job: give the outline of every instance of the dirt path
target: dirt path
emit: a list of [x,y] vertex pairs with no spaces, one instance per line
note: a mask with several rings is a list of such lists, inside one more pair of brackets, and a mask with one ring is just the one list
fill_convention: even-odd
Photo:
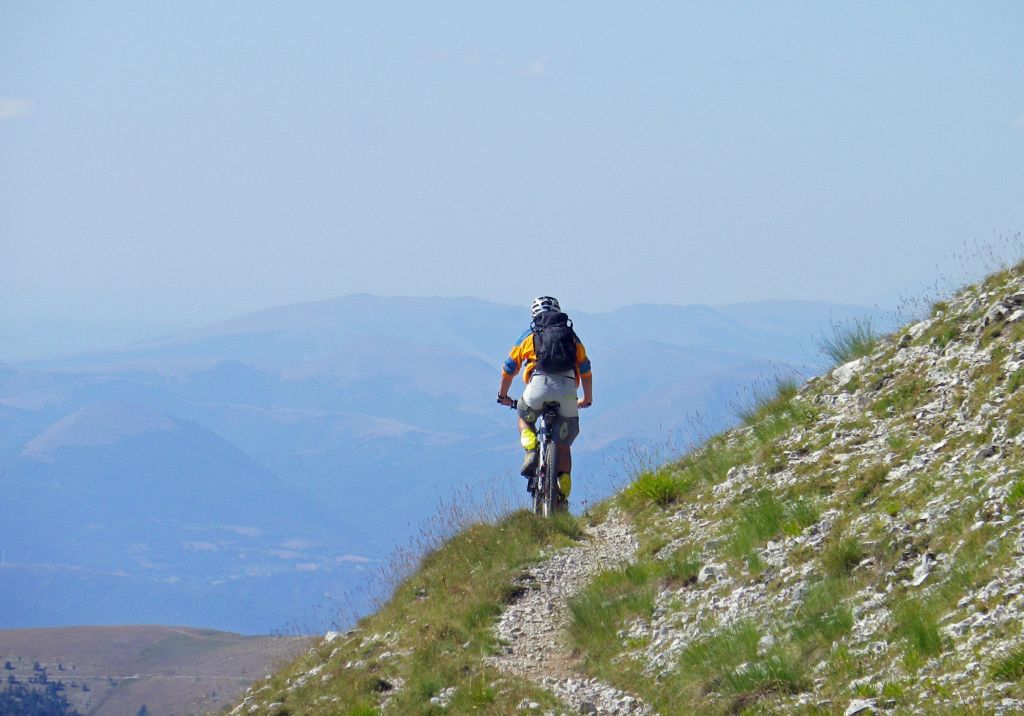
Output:
[[567,601],[581,590],[593,575],[602,570],[629,561],[637,550],[637,541],[628,525],[614,510],[604,523],[588,530],[586,539],[582,544],[558,552],[531,569],[521,583],[524,589],[522,596],[507,608],[497,626],[498,637],[507,645],[504,653],[488,661],[502,671],[530,679],[556,695],[580,713],[617,715],[624,714],[651,714],[650,709],[638,698],[599,681],[576,673],[566,642],[566,630],[570,617]]

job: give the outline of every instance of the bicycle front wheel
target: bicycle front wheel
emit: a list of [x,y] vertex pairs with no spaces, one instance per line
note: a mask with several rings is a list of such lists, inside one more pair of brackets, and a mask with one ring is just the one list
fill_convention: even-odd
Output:
[[536,489],[533,493],[533,511],[535,515],[544,515],[544,486],[546,483],[546,479],[543,473],[543,467],[538,472]]

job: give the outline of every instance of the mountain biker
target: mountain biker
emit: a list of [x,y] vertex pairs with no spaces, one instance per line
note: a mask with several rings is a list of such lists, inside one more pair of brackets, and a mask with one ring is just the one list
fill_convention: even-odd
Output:
[[[546,402],[557,402],[559,417],[552,431],[555,441],[559,491],[567,502],[571,488],[571,445],[579,432],[579,409],[592,406],[592,378],[591,365],[582,342],[572,333],[575,351],[572,367],[561,371],[546,372],[539,367],[535,339],[538,323],[564,318],[558,300],[547,295],[535,299],[531,306],[532,326],[521,334],[503,364],[497,402],[510,407],[514,402],[508,395],[514,376],[524,367],[523,381],[527,384],[518,405],[520,438],[525,454],[520,474],[532,480],[536,475],[539,462],[536,421]],[[583,398],[577,399],[577,388],[583,386]]]

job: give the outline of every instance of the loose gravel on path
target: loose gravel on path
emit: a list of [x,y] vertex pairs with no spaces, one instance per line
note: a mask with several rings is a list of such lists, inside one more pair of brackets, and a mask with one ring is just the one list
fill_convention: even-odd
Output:
[[528,678],[554,694],[580,713],[617,715],[632,714],[651,714],[651,710],[640,699],[594,679],[574,672],[566,639],[566,631],[570,618],[568,603],[598,571],[631,561],[637,549],[637,541],[629,526],[617,511],[612,511],[604,523],[588,529],[586,538],[580,545],[561,550],[531,569],[519,582],[524,594],[506,609],[497,626],[498,636],[506,646],[503,654],[491,658],[489,662],[504,672]]

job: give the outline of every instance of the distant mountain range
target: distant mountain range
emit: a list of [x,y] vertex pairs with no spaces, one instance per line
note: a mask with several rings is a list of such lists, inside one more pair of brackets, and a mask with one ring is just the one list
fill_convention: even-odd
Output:
[[[255,634],[310,620],[356,583],[397,542],[401,544],[452,490],[474,484],[521,500],[512,414],[494,403],[499,364],[529,319],[527,310],[470,299],[385,298],[359,295],[271,309],[198,330],[113,350],[0,367],[0,488],[2,494],[0,598],[6,606],[0,627],[54,626],[81,623],[185,623]],[[595,406],[583,415],[583,433],[576,446],[576,498],[598,499],[609,491],[608,465],[622,462],[628,444],[664,440],[666,434],[716,430],[732,420],[729,405],[743,399],[742,387],[777,372],[807,376],[820,361],[816,340],[835,323],[874,314],[863,307],[776,301],[718,307],[632,306],[601,314],[571,314],[595,364]]]

